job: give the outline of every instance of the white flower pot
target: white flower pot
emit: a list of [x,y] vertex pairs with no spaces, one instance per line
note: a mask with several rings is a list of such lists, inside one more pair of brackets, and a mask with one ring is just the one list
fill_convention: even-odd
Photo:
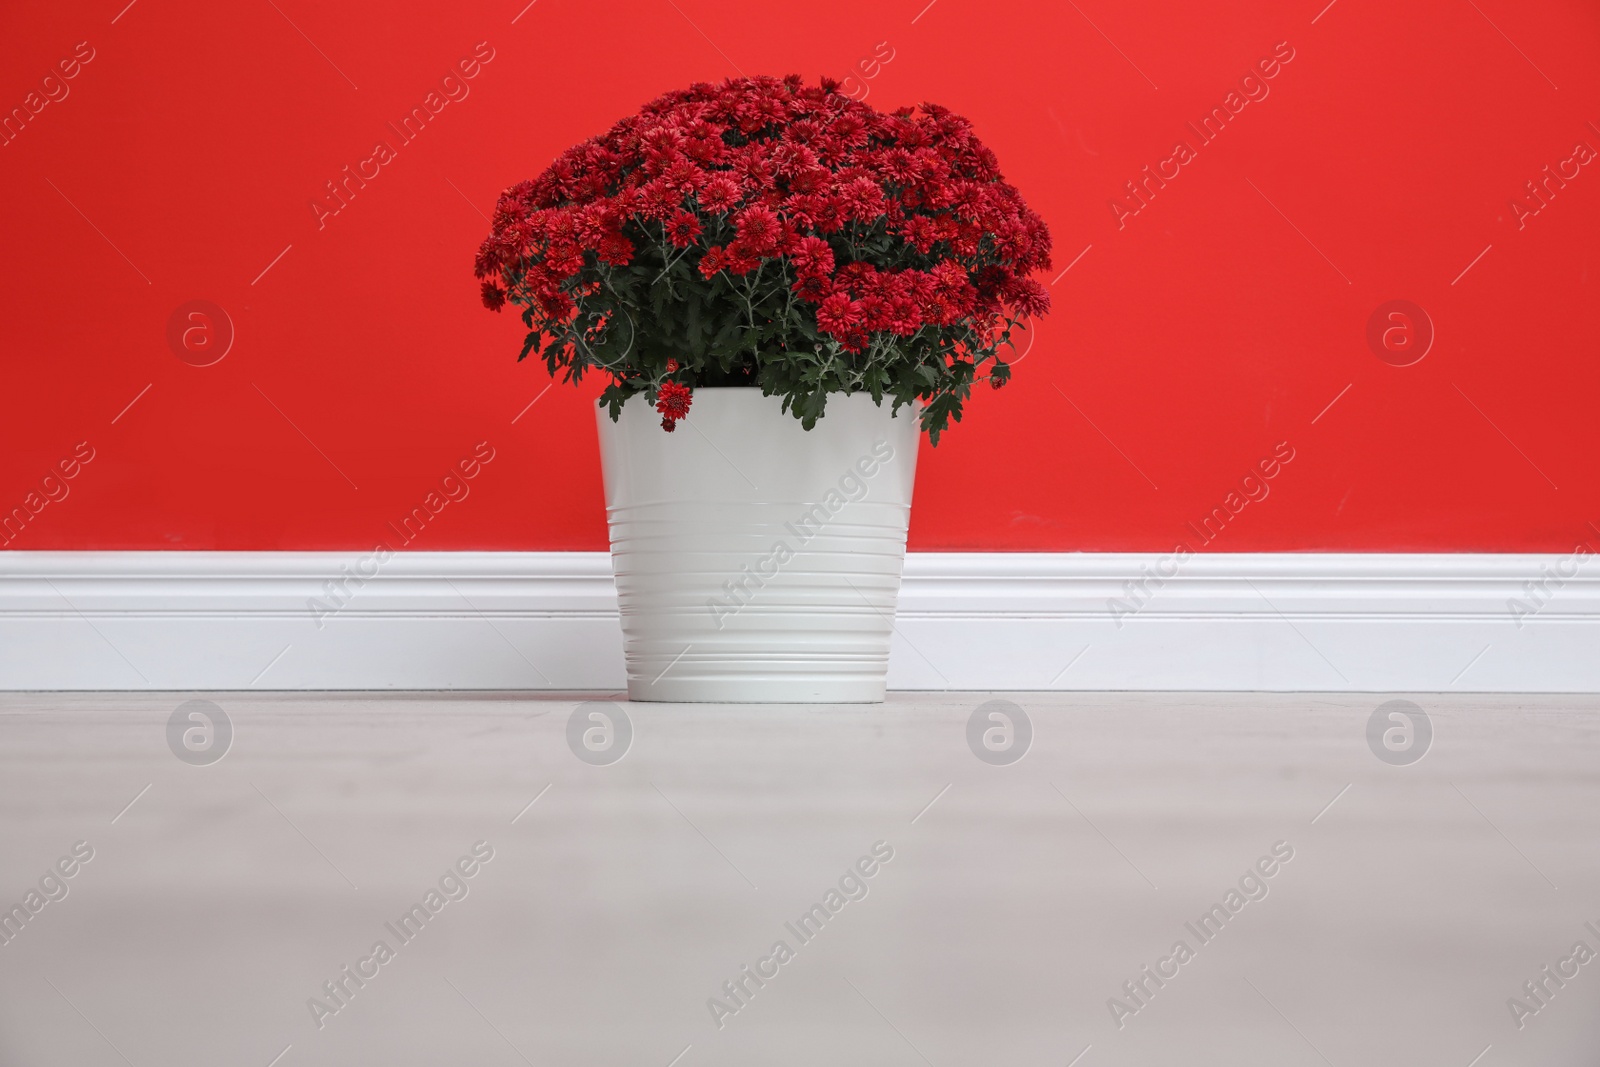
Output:
[[682,702],[882,702],[894,615],[901,577],[919,436],[916,411],[903,407],[896,418],[865,394],[830,396],[825,414],[810,431],[757,388],[696,388],[690,412],[670,434],[642,396],[626,402],[617,423],[600,407],[598,422],[613,564],[621,609],[630,700]]

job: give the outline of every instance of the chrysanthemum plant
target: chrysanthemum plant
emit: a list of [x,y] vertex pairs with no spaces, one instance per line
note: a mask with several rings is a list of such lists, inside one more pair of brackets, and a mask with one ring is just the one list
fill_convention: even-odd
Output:
[[1020,324],[1049,310],[1049,293],[1030,273],[1049,270],[1050,240],[1046,224],[1001,177],[994,153],[977,140],[968,121],[932,103],[884,114],[843,94],[830,78],[813,87],[794,76],[735,79],[666,94],[599,137],[569,149],[538,177],[504,192],[475,265],[486,307],[519,306],[528,332],[520,357],[542,355],[551,374],[578,381],[591,367],[611,377],[600,399],[614,420],[629,397],[643,393],[671,431],[699,386],[749,385],[783,398],[783,407],[811,430],[832,393],[868,392],[877,403],[891,396],[895,410],[920,399],[922,425],[935,444],[979,381],[1002,387],[1012,372],[1003,354]]

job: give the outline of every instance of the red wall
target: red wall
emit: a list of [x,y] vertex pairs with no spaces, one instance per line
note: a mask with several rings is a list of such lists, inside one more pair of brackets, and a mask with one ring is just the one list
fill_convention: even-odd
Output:
[[[911,541],[919,549],[1160,550],[1202,542],[1191,529],[1284,441],[1294,454],[1207,546],[1213,550],[1569,550],[1583,537],[1599,543],[1596,284],[1600,165],[1562,162],[1600,146],[1600,12],[1590,0],[1461,0],[1151,3],[880,0],[753,4],[728,0],[514,0],[469,4],[96,0],[0,11],[0,107],[30,114],[0,151],[5,243],[0,278],[0,511],[24,505],[58,463],[74,471],[8,546],[17,549],[368,549],[483,440],[494,457],[415,542],[416,549],[596,549],[606,545],[590,389],[552,388],[534,361],[517,366],[518,323],[481,310],[469,265],[498,191],[665,89],[736,72],[843,76],[876,51],[894,56],[856,83],[885,108],[932,98],[966,114],[1055,234],[1056,307],[1006,391],[980,397],[938,450],[924,449]],[[361,159],[481,41],[493,60],[336,215],[319,220],[309,203]],[[1374,310],[1397,298],[1425,309],[1435,337],[1420,362],[1394,367],[1367,340]],[[195,367],[167,335],[173,313],[195,299],[224,308],[236,336],[220,362]],[[1273,50],[1293,55],[1208,145],[1190,129]],[[1134,215],[1124,184],[1168,159],[1181,138],[1195,153]],[[69,80],[42,82],[82,41],[94,54]],[[1539,202],[1525,188],[1549,165],[1570,176]]]

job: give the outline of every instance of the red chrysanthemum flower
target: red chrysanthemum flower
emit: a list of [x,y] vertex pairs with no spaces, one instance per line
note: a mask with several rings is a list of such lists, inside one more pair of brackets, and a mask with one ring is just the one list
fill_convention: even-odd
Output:
[[791,290],[803,299],[813,302],[820,302],[830,294],[831,290],[829,280],[824,276],[802,276],[791,286]]
[[721,213],[735,207],[740,199],[740,188],[737,182],[725,175],[717,175],[706,182],[697,194],[700,206],[708,211]]
[[699,262],[698,269],[702,277],[708,279],[725,268],[725,249],[718,244],[708,249]]
[[815,227],[820,233],[831,234],[841,230],[847,221],[844,199],[834,194],[818,194],[810,198],[811,202],[810,209]]
[[741,245],[748,254],[759,256],[771,255],[777,248],[783,234],[781,222],[776,213],[764,206],[754,206],[745,210],[737,215],[735,221]]
[[837,336],[848,333],[860,322],[862,310],[860,303],[852,300],[846,293],[836,292],[823,300],[817,311],[817,320],[819,328]]
[[863,142],[866,137],[866,123],[860,115],[854,112],[849,112],[840,115],[831,122],[830,130],[833,135],[846,145],[855,145]]
[[835,264],[834,253],[826,241],[814,236],[807,236],[798,239],[790,250],[789,254],[797,272],[802,278],[827,276],[833,272]]
[[926,216],[915,216],[907,220],[902,230],[902,236],[920,253],[927,254],[939,238],[939,230],[934,221]]
[[506,292],[497,284],[487,281],[482,284],[481,291],[482,300],[485,307],[493,311],[500,311],[506,301]]
[[884,212],[885,202],[882,188],[870,178],[860,177],[851,181],[838,192],[844,205],[844,209],[850,218],[862,221],[871,221]]
[[666,232],[669,240],[675,247],[685,248],[694,243],[702,231],[702,225],[698,215],[685,211],[674,216],[666,225]]
[[742,276],[755,270],[761,265],[762,257],[745,246],[737,240],[727,248],[723,266],[732,274]]
[[660,219],[664,219],[683,207],[683,192],[661,179],[657,179],[642,187],[640,199],[640,211],[648,217]]
[[953,296],[970,284],[965,270],[959,264],[952,261],[943,261],[930,272],[937,291],[941,296]]
[[681,158],[671,164],[663,174],[662,180],[676,189],[687,191],[691,191],[700,185],[706,178],[706,172],[687,159]]
[[1018,279],[1006,295],[1022,313],[1031,317],[1041,317],[1050,311],[1051,301],[1049,291],[1040,283],[1030,278]]
[[691,389],[677,382],[669,381],[662,384],[658,391],[656,410],[667,419],[676,420],[685,417],[691,406],[692,398]]
[[606,234],[600,241],[596,249],[596,254],[598,259],[612,266],[618,267],[625,266],[632,260],[636,250],[632,242],[620,232]]

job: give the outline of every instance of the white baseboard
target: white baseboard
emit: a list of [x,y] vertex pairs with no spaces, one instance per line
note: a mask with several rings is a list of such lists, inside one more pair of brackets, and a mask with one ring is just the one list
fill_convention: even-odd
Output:
[[[889,679],[891,689],[1600,692],[1600,569],[1593,556],[1392,554],[1219,554],[1190,556],[1165,583],[1135,594],[1125,583],[1172,567],[1169,557],[1145,554],[916,553],[907,560]],[[603,553],[410,553],[397,555],[320,625],[307,603],[326,596],[323,584],[364,559],[360,553],[0,552],[0,690],[487,689],[621,690],[624,686],[620,630],[608,556]]]

